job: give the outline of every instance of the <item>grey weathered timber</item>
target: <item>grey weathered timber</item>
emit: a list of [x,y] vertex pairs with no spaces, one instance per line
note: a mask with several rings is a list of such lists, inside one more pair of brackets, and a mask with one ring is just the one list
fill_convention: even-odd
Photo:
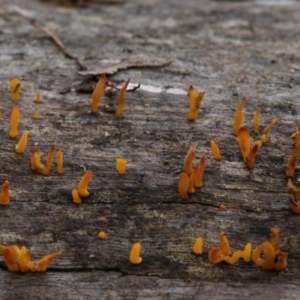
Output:
[[[54,251],[62,251],[62,255],[55,260],[45,274],[19,274],[9,273],[0,255],[0,299],[299,299],[300,253],[299,230],[300,216],[291,212],[287,198],[285,170],[292,148],[291,134],[295,132],[300,112],[300,41],[300,2],[288,2],[284,5],[245,1],[241,2],[133,0],[121,5],[94,5],[85,9],[58,7],[32,0],[2,0],[0,12],[0,95],[1,99],[0,184],[6,180],[10,182],[11,204],[0,208],[0,244],[26,246],[32,253],[33,262]],[[154,56],[173,60],[170,65],[160,68],[130,68],[108,77],[110,81],[131,79],[131,83],[140,83],[142,88],[126,94],[126,106],[122,117],[116,117],[117,92],[109,92],[101,99],[99,114],[91,115],[89,106],[91,93],[82,93],[83,89],[90,91],[97,81],[96,77],[80,76],[77,62],[66,57],[46,35],[31,25],[29,20],[13,12],[12,4],[30,12],[30,17],[55,33],[89,70],[135,55]],[[219,245],[218,233],[224,230],[234,251],[243,248],[248,241],[255,247],[270,238],[270,230],[274,227],[281,228],[281,238],[295,236],[296,244],[289,255],[287,268],[281,272],[265,271],[251,263],[240,262],[233,266],[223,263],[214,266],[208,259],[209,248]],[[238,102],[243,96],[247,96],[245,125],[252,131],[252,120],[256,109],[262,109],[262,128],[279,116],[282,121],[271,130],[269,141],[259,149],[254,170],[245,169],[236,139],[232,133],[233,114]],[[185,201],[180,199],[178,191],[178,177],[183,168],[183,160],[192,142],[198,142],[196,161],[204,154],[207,158],[203,187]],[[24,130],[32,131],[25,154],[19,155],[14,152],[16,141],[8,137],[11,110],[15,104],[9,98],[8,83],[15,76],[21,79],[23,88],[18,105],[21,111],[18,139]],[[54,163],[49,178],[30,170],[31,148],[36,142],[44,160],[52,144],[64,152],[64,173],[58,176]],[[194,122],[187,122],[187,96],[177,91],[186,91],[190,85],[206,92],[198,119]],[[71,194],[87,168],[94,172],[89,186],[90,196],[80,205],[73,204]],[[128,258],[132,243],[141,242],[143,263],[131,266]],[[214,160],[209,145],[209,137],[214,137],[220,147],[223,159],[220,163]],[[118,156],[128,159],[127,174],[120,177],[115,168],[115,160]],[[197,236],[204,237],[204,253],[197,257],[191,252]],[[107,231],[108,239],[102,242],[96,237],[99,230]],[[292,181],[299,186],[300,171],[298,167]],[[33,102],[38,91],[43,96],[40,105]],[[37,121],[30,118],[38,110],[42,117]],[[222,202],[229,208],[225,211],[218,209]],[[260,138],[251,132],[253,140]]]

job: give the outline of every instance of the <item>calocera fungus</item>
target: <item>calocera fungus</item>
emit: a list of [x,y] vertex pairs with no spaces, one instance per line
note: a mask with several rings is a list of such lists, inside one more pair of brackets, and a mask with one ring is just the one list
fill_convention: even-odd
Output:
[[58,150],[56,155],[57,171],[60,174],[64,173],[63,172],[63,154],[62,150]]
[[296,132],[291,135],[291,139],[292,138],[294,139],[296,143],[300,140],[300,123],[298,123],[296,130]]
[[272,127],[278,123],[281,119],[279,118],[275,118],[277,119],[273,119],[270,124],[266,127],[265,128],[262,132],[261,140],[263,144],[267,142],[268,138],[269,131],[270,131]]
[[73,189],[72,191],[72,195],[73,201],[75,204],[81,204],[82,202],[82,201],[78,193],[78,190],[77,189]]
[[254,133],[259,134],[260,121],[260,117],[261,111],[258,109],[255,114],[254,117],[253,121],[254,125]]
[[291,179],[289,179],[287,185],[287,189],[289,197],[290,206],[291,210],[295,213],[300,214],[300,200],[299,202],[300,189],[293,185]]
[[197,167],[193,170],[193,171],[189,177],[189,184],[187,193],[190,194],[191,194],[195,193],[194,182],[195,182]]
[[91,112],[93,113],[97,113],[98,111],[99,101],[105,92],[108,82],[106,77],[104,73],[103,73],[96,86],[92,94]]
[[32,116],[33,117],[31,118],[36,120],[40,118],[40,116],[39,112],[35,112]]
[[246,99],[244,96],[240,101],[237,107],[235,112],[235,116],[233,126],[233,133],[236,137],[238,134],[238,132],[243,122],[244,118],[244,112],[242,111],[245,103]]
[[35,146],[33,146],[32,149],[31,164],[31,168],[32,170],[37,172],[41,172],[45,167],[41,162],[40,160],[43,153],[41,152],[36,152],[37,147]]
[[14,79],[10,81],[10,92],[11,100],[14,101],[18,101],[19,99],[19,94],[22,88],[22,86],[19,80],[18,79]]
[[42,94],[38,93],[35,98],[34,102],[36,103],[40,103],[41,101],[41,95]]
[[51,168],[54,155],[55,151],[55,146],[53,145],[50,149],[48,154],[46,163],[46,167],[42,168],[42,170],[41,171],[43,175],[48,176],[50,175],[50,172]]
[[193,87],[192,85],[191,85],[188,90],[189,108],[189,110],[187,118],[190,121],[194,121],[197,119],[201,105],[201,102],[205,94],[205,91],[201,92],[197,92]]
[[107,239],[107,235],[104,231],[100,231],[98,234],[98,238],[102,240],[103,240]]
[[249,154],[247,158],[247,163],[246,161],[247,168],[251,169],[254,168],[254,162],[257,151],[259,147],[258,144],[255,144],[254,147],[252,147]]
[[15,106],[12,111],[10,123],[10,129],[9,136],[12,138],[16,138],[18,134],[18,127],[20,112],[18,107],[16,106]]
[[244,162],[247,163],[247,159],[249,155],[250,151],[250,135],[248,129],[245,127],[241,127],[238,132],[238,140],[239,144],[242,154]]
[[219,208],[222,210],[227,210],[227,206],[222,203],[219,205]]
[[116,168],[119,174],[122,175],[126,174],[126,165],[128,161],[124,159],[120,158],[117,158],[116,161]]
[[47,269],[50,263],[51,265],[52,261],[60,255],[61,255],[61,252],[56,252],[51,254],[50,254],[46,256],[39,260],[36,264],[35,271],[38,272],[46,272]]
[[23,134],[18,143],[15,147],[15,152],[19,154],[23,154],[25,151],[27,144],[28,131],[24,131]]
[[121,89],[119,93],[118,100],[118,107],[116,113],[117,116],[121,116],[125,105],[125,95],[130,79],[128,79],[128,80],[125,84]]
[[212,151],[214,155],[214,158],[219,161],[220,160],[222,159],[220,152],[219,147],[215,141],[214,138],[211,137],[210,140],[210,146]]
[[204,155],[200,160],[197,166],[196,165],[195,182],[195,186],[199,188],[203,186],[202,178],[203,176],[206,160],[206,158]]
[[252,247],[251,243],[247,243],[244,249],[243,258],[245,262],[251,262],[251,251]]
[[300,148],[300,141],[298,141],[294,147],[292,153],[291,158],[290,156],[286,172],[286,176],[288,177],[292,177],[294,175],[294,171],[297,164]]
[[87,187],[92,177],[92,171],[90,170],[88,170],[84,175],[78,185],[78,193],[81,197],[85,197],[89,196],[89,190],[88,192]]
[[196,254],[198,255],[202,254],[203,239],[202,237],[198,237],[195,242],[194,245],[193,251],[195,255]]
[[139,242],[137,243],[135,243],[132,248],[130,252],[129,259],[132,264],[140,264],[142,262],[142,258],[140,257],[141,245]]
[[188,191],[190,180],[189,182],[189,177],[186,173],[182,172],[179,176],[179,191],[181,198],[181,199],[186,200],[188,199]]
[[1,205],[5,205],[5,206],[9,204],[10,203],[9,190],[9,181],[5,181],[2,185],[1,187],[0,204]]
[[188,174],[189,176],[193,171],[193,169],[192,164],[196,156],[196,155],[195,151],[198,144],[197,142],[194,142],[191,146],[185,158],[184,163],[184,172]]

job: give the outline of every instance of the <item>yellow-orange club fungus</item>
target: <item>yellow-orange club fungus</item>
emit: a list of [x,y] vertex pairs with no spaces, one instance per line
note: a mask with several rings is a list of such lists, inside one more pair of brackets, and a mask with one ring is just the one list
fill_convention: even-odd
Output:
[[193,171],[189,177],[189,185],[187,193],[190,194],[191,194],[195,193],[194,184],[196,175],[197,167],[193,170]]
[[116,168],[119,174],[122,175],[126,174],[126,165],[128,161],[124,159],[120,158],[117,158],[116,161]]
[[52,261],[60,255],[61,255],[61,252],[57,252],[50,254],[46,256],[39,260],[36,264],[35,271],[38,272],[46,272],[47,269],[49,265]]
[[16,106],[15,106],[12,111],[10,125],[10,129],[9,136],[12,138],[16,138],[18,134],[18,125],[20,113],[19,108]]
[[201,92],[197,92],[193,87],[192,85],[191,85],[188,90],[189,108],[189,110],[187,118],[190,121],[194,121],[197,119],[199,111],[201,106],[201,102],[205,94],[205,91]]
[[212,151],[214,155],[214,158],[219,161],[220,160],[222,159],[220,152],[219,147],[215,141],[214,138],[211,137],[210,140],[210,146]]
[[19,256],[17,260],[17,264],[19,265],[19,268],[22,273],[25,273],[29,271],[35,271],[35,265],[30,261],[32,256],[30,252],[27,252],[27,250],[25,246],[22,246],[20,250],[20,252]]
[[286,176],[288,177],[292,177],[294,175],[294,171],[297,164],[300,148],[300,141],[298,141],[293,149],[292,154],[289,160],[286,172]]
[[209,254],[209,261],[215,264],[220,262],[224,260],[225,257],[230,255],[231,253],[231,251],[228,240],[225,235],[224,232],[220,232],[219,235],[219,236],[221,247],[214,247],[210,249]]
[[43,154],[42,152],[36,152],[36,146],[33,146],[32,149],[31,164],[31,168],[32,170],[37,172],[41,172],[45,167],[41,162],[40,159]]
[[248,129],[245,127],[241,127],[238,132],[238,140],[239,144],[242,154],[244,162],[247,163],[247,159],[249,155],[250,151],[250,135]]
[[57,171],[60,174],[64,173],[63,172],[63,154],[62,150],[58,150],[56,155]]
[[239,130],[243,122],[244,118],[244,112],[242,111],[245,103],[246,99],[244,96],[240,101],[237,107],[235,112],[235,116],[233,126],[233,133],[236,137],[237,135]]
[[107,239],[107,235],[104,231],[100,231],[98,234],[98,238],[102,240],[103,240]]
[[142,262],[142,258],[140,257],[141,245],[140,243],[135,243],[132,248],[129,256],[129,259],[132,264],[140,264]]
[[118,107],[116,113],[117,116],[121,116],[125,105],[125,95],[127,88],[128,85],[130,81],[130,79],[128,79],[128,80],[125,84],[121,89],[119,93],[118,100]]
[[291,138],[295,139],[295,142],[298,142],[300,139],[300,123],[298,123],[296,130],[296,132],[291,135]]
[[227,210],[227,206],[222,203],[219,205],[219,208],[222,210]]
[[9,181],[5,181],[2,185],[1,188],[0,203],[1,205],[5,205],[5,206],[9,204],[10,203],[9,190]]
[[188,193],[189,183],[189,176],[185,173],[184,172],[179,175],[179,191],[181,198],[181,199],[186,200],[188,199]]
[[198,255],[202,254],[203,240],[203,238],[199,237],[198,237],[195,242],[193,250],[194,254]]
[[32,116],[33,117],[31,118],[36,120],[40,118],[40,116],[39,112],[35,112]]
[[77,204],[81,204],[82,202],[82,201],[78,193],[78,190],[77,189],[73,189],[72,192],[73,203]]
[[92,171],[90,170],[88,170],[84,175],[78,185],[78,193],[81,197],[85,197],[89,196],[89,190],[88,192],[87,187],[92,177]]
[[20,254],[20,250],[18,246],[14,245],[12,246],[8,246],[0,245],[0,248],[6,264],[10,272],[16,272],[20,271],[19,265],[17,262],[18,259]]
[[253,146],[247,158],[247,164],[246,162],[247,168],[251,169],[254,168],[254,162],[257,151],[259,146],[257,145],[259,144],[257,144]]
[[197,142],[194,142],[191,146],[185,158],[184,163],[184,172],[188,174],[189,175],[193,172],[193,168],[192,165],[194,158],[195,160],[196,155],[195,151],[198,144]]
[[251,251],[252,247],[251,243],[247,243],[244,249],[243,258],[245,262],[250,262],[251,260]]
[[34,102],[36,103],[40,103],[41,101],[41,97],[40,93],[38,93],[35,98]]
[[25,151],[27,144],[28,131],[24,131],[23,134],[18,143],[15,147],[15,152],[19,154],[23,154]]
[[254,133],[259,134],[260,121],[260,117],[261,111],[258,109],[255,114],[254,117],[253,121],[254,127]]
[[53,145],[50,149],[48,154],[46,163],[46,167],[42,168],[42,170],[41,171],[43,175],[48,176],[50,175],[50,172],[51,168],[54,155],[55,151],[55,146]]
[[91,112],[93,113],[97,113],[98,111],[99,101],[105,92],[108,82],[106,77],[104,73],[103,73],[96,86],[92,94]]
[[10,92],[11,100],[14,101],[18,101],[19,99],[19,94],[22,88],[22,86],[19,80],[18,79],[14,79],[10,81]]
[[205,166],[206,161],[206,157],[204,155],[200,160],[196,168],[195,181],[195,186],[199,188],[203,186],[203,184],[202,179]]
[[278,123],[281,119],[279,118],[275,118],[277,119],[273,119],[270,124],[266,127],[265,128],[262,132],[261,140],[263,144],[267,142],[268,138],[269,131],[270,131],[272,127]]

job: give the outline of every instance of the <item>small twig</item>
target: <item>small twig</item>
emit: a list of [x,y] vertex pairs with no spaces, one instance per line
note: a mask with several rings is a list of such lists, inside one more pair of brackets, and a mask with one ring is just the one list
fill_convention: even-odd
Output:
[[31,24],[39,30],[43,32],[49,37],[52,39],[52,40],[59,48],[64,54],[67,57],[73,59],[77,63],[81,70],[82,69],[86,69],[86,66],[80,61],[78,57],[68,50],[64,44],[61,40],[55,33],[43,26],[39,23],[33,19],[28,11],[16,6],[11,6],[9,7],[13,10],[12,11],[20,15],[26,19],[29,20],[30,24]]

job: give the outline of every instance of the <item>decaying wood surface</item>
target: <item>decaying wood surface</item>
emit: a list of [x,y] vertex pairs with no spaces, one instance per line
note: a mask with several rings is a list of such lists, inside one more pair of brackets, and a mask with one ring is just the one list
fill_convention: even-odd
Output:
[[[33,262],[50,252],[63,251],[45,274],[10,274],[0,256],[0,299],[299,299],[300,253],[299,227],[300,217],[290,211],[286,190],[285,168],[293,147],[291,137],[299,120],[300,68],[299,40],[300,4],[287,2],[284,6],[240,2],[133,0],[121,5],[96,5],[84,9],[59,7],[35,1],[2,0],[0,24],[0,87],[1,105],[0,182],[10,180],[11,204],[7,207],[0,207],[0,244],[26,246],[33,254]],[[90,91],[97,78],[79,76],[77,62],[66,57],[48,36],[30,24],[29,20],[13,12],[12,4],[29,11],[30,17],[55,33],[72,53],[78,56],[89,70],[112,64],[135,55],[153,56],[172,60],[172,64],[159,68],[133,68],[120,71],[109,77],[110,81],[131,79],[131,83],[140,83],[142,88],[126,94],[126,106],[122,117],[116,117],[117,91],[111,90],[101,101],[99,115],[90,115],[90,93],[75,92],[85,84]],[[288,267],[280,273],[268,271],[240,260],[237,265],[211,264],[208,260],[208,249],[219,244],[218,232],[225,231],[233,250],[241,249],[249,241],[255,246],[269,239],[271,227],[280,227],[282,238],[296,236],[296,244],[288,257]],[[259,107],[262,112],[262,128],[278,116],[282,121],[271,130],[269,142],[259,149],[254,170],[245,169],[237,141],[232,134],[233,110],[242,96],[247,96],[245,126],[252,128],[253,115]],[[191,144],[198,143],[197,160],[204,154],[208,158],[204,176],[204,186],[185,201],[180,199],[178,191],[178,176],[183,168],[183,160]],[[8,82],[18,76],[24,85],[18,105],[21,111],[19,131],[28,130],[33,133],[24,156],[13,153],[16,142],[8,137],[10,113],[14,104],[9,100]],[[64,152],[64,175],[58,175],[54,167],[49,178],[30,170],[30,148],[38,142],[38,150],[47,154],[52,144]],[[187,121],[187,98],[185,93],[190,85],[206,91],[199,118],[193,123]],[[89,188],[91,195],[80,205],[72,204],[71,191],[76,186],[87,168],[94,172]],[[138,240],[142,245],[142,265],[130,265],[128,258],[130,247]],[[215,137],[224,159],[220,162],[215,161],[209,147],[209,137]],[[116,157],[128,158],[127,175],[119,176],[115,168]],[[204,237],[204,253],[197,257],[192,253],[193,243],[198,236]],[[108,239],[102,242],[96,237],[99,230],[107,231]],[[32,102],[39,91],[43,97],[40,105]],[[298,167],[292,180],[297,186],[300,175]],[[34,121],[31,117],[36,110],[42,118]],[[227,212],[219,209],[220,202],[228,207]]]

